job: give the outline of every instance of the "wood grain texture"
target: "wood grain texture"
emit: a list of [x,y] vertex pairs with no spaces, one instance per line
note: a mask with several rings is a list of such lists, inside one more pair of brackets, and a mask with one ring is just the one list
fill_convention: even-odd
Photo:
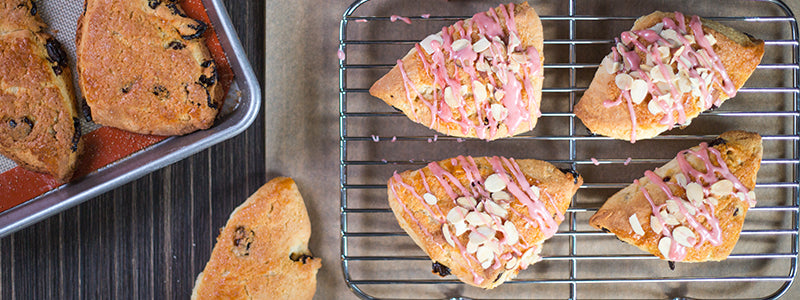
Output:
[[[264,126],[263,117],[259,116],[250,128],[238,136],[102,195],[4,238],[0,240],[0,299],[188,299],[196,276],[202,269],[211,252],[215,238],[231,211],[265,182]],[[263,40],[264,1],[223,0],[226,6],[253,68],[263,86],[264,47]]]

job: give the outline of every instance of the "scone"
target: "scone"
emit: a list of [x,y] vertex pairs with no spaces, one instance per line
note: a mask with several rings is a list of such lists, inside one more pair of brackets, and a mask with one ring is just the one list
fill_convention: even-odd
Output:
[[630,31],[623,32],[611,52],[603,60],[593,80],[574,110],[575,114],[591,132],[632,142],[653,137],[676,126],[686,126],[703,111],[718,107],[727,99],[734,96],[757,67],[764,53],[764,42],[744,33],[710,20],[702,19],[697,16],[685,16],[679,12],[667,13],[657,11],[637,20]]
[[80,124],[77,113],[70,69],[67,63],[67,57],[57,40],[43,31],[47,26],[37,15],[35,2],[27,0],[0,0],[0,64],[0,153],[27,169],[52,175],[56,179],[62,182],[68,181],[76,167],[78,157],[82,148]]
[[321,259],[313,257],[307,246],[311,230],[309,218],[302,198],[293,180],[289,178],[280,177],[272,180],[263,186],[234,211],[219,236],[208,263],[196,280],[191,299],[312,299],[316,288],[316,274],[321,265]]
[[91,111],[91,118],[97,123],[143,134],[180,135],[211,127],[223,102],[223,90],[217,79],[216,65],[204,43],[203,33],[208,25],[185,16],[177,0],[86,0],[84,13],[78,21],[78,30],[76,36],[79,78],[82,92]]
[[447,135],[491,140],[516,135],[533,129],[539,117],[543,76],[543,35],[541,22],[534,9],[525,2],[519,5],[509,4],[476,14],[472,18],[460,21],[422,40],[384,76],[370,87],[370,93],[405,113],[413,121],[422,124]]
[[683,262],[721,261],[727,258],[738,240],[747,211],[756,204],[754,189],[762,155],[761,138],[758,134],[740,131],[731,131],[724,133],[709,144],[705,143],[679,153],[676,158],[654,171],[646,171],[645,176],[612,196],[590,220],[592,226],[613,233],[620,239],[665,260]]
[[429,164],[425,168],[395,174],[388,182],[388,196],[390,205],[400,225],[410,236],[433,260],[433,272],[443,276],[452,273],[465,283],[482,288],[491,289],[516,276],[519,271],[538,261],[543,242],[554,235],[563,219],[572,197],[582,183],[582,178],[572,170],[563,171],[546,162],[532,159],[515,160],[502,157],[457,157]]

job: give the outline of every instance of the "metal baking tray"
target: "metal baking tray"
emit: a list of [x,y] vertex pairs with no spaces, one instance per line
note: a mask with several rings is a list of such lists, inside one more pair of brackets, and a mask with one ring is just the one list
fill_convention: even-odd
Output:
[[[261,91],[256,77],[238,38],[229,16],[221,0],[203,0],[206,10],[235,76],[228,94],[221,115],[210,129],[196,132],[183,136],[168,138],[87,175],[0,213],[0,237],[4,236],[83,202],[102,193],[141,177],[153,171],[183,159],[227,139],[234,137],[249,127],[255,119],[261,106]],[[75,70],[75,56],[74,37],[77,18],[83,11],[83,1],[48,0],[37,2],[41,16],[50,26],[50,31],[61,42],[69,56],[73,74],[78,74]],[[80,92],[76,84],[76,94]]]
[[[800,206],[800,136],[797,129],[800,118],[800,78],[798,28],[793,12],[781,1],[638,1],[612,0],[528,1],[542,17],[545,37],[545,78],[542,105],[543,115],[533,132],[491,142],[447,137],[410,121],[403,114],[368,94],[368,88],[419,40],[459,20],[509,1],[488,0],[460,1],[418,1],[357,0],[344,12],[340,25],[340,48],[345,54],[339,65],[341,258],[344,278],[351,291],[363,299],[602,299],[778,298],[786,292],[795,279],[798,263],[798,225]],[[459,155],[500,155],[509,157],[542,159],[562,167],[574,167],[586,181],[576,195],[557,234],[543,245],[544,260],[519,273],[517,278],[489,291],[467,286],[451,276],[442,278],[431,273],[431,261],[398,225],[387,203],[386,182],[393,172],[423,168],[427,163]],[[759,67],[737,96],[715,110],[705,112],[684,129],[673,129],[658,137],[633,143],[592,135],[571,111],[591,80],[598,65],[613,44],[613,38],[631,27],[634,20],[655,10],[680,11],[716,20],[766,40],[766,53]],[[643,175],[644,171],[660,166],[683,150],[731,129],[755,131],[763,135],[764,156],[756,187],[758,205],[748,212],[740,240],[727,261],[703,263],[677,263],[673,271],[664,262],[588,225],[588,220],[609,196]],[[404,23],[392,15],[408,17],[412,24]]]

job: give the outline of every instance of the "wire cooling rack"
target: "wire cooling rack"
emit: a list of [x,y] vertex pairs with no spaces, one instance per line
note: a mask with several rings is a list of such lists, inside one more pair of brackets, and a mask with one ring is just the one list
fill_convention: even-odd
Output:
[[[340,25],[339,95],[340,107],[341,258],[345,281],[356,295],[367,299],[390,298],[428,299],[617,298],[776,298],[784,294],[795,279],[798,256],[798,197],[799,103],[798,28],[793,14],[782,1],[546,1],[529,3],[540,13],[545,30],[545,81],[542,104],[542,117],[533,132],[492,142],[443,136],[405,118],[403,114],[368,94],[368,88],[419,40],[457,21],[501,4],[495,1],[415,1],[363,0],[354,2],[343,15]],[[427,163],[461,155],[498,155],[520,158],[536,158],[577,170],[585,179],[556,235],[544,244],[543,261],[519,273],[518,278],[490,291],[469,287],[451,276],[442,278],[430,273],[431,261],[398,226],[387,203],[386,182],[393,172],[422,168]],[[633,144],[590,134],[571,111],[588,85],[601,58],[607,54],[615,36],[630,27],[635,19],[654,10],[668,11],[678,10],[716,20],[766,40],[765,58],[740,93],[717,110],[704,113],[685,129],[674,129],[658,137]],[[758,205],[749,211],[741,237],[731,256],[723,262],[676,264],[674,271],[660,260],[589,226],[588,219],[610,195],[673,157],[679,151],[731,129],[753,130],[763,135],[764,157],[756,188]],[[408,17],[408,24],[392,15]]]

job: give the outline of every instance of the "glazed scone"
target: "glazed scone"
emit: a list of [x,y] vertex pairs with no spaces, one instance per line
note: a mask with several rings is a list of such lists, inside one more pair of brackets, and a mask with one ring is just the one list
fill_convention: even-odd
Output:
[[727,258],[738,240],[747,211],[756,204],[754,189],[762,155],[761,137],[757,134],[741,131],[730,131],[724,133],[709,144],[705,143],[679,153],[676,158],[654,171],[646,171],[644,176],[629,186],[613,195],[589,221],[592,226],[614,233],[619,239],[665,260],[683,262],[721,261]]
[[562,221],[573,196],[582,183],[582,178],[573,171],[565,172],[546,162],[532,159],[513,160],[502,157],[458,157],[428,164],[425,168],[395,174],[388,182],[388,193],[389,203],[400,225],[433,261],[433,272],[443,276],[452,273],[465,283],[482,288],[491,289],[516,276],[519,271],[538,261],[543,242],[554,235]]
[[543,35],[541,22],[534,9],[525,2],[519,5],[509,4],[476,14],[472,18],[460,21],[422,40],[385,75],[370,87],[370,93],[405,113],[412,121],[422,124],[447,135],[491,140],[516,135],[533,129],[539,117],[543,76]]
[[142,134],[171,135],[182,135],[201,129],[206,129],[213,125],[223,101],[223,90],[217,79],[216,65],[204,43],[203,33],[207,25],[202,22],[187,17],[176,0],[86,0],[84,13],[78,21],[78,30],[76,37],[79,79],[82,93],[91,111],[91,118],[96,123]]
[[79,154],[82,148],[80,124],[77,113],[70,69],[67,63],[67,57],[57,40],[43,31],[47,26],[37,15],[36,2],[27,0],[0,0],[0,64],[0,153],[27,169],[52,175],[56,179],[62,182],[68,181],[75,170]]
[[718,107],[727,99],[734,96],[757,67],[764,53],[764,42],[719,23],[694,16],[685,16],[679,12],[667,13],[657,11],[637,20],[630,31],[623,32],[611,52],[603,60],[593,80],[574,110],[575,114],[591,132],[632,142],[653,137],[676,126],[686,126],[703,111]]
[[313,257],[307,246],[311,230],[309,219],[304,202],[292,178],[279,177],[270,181],[258,190],[241,205],[234,210],[218,238],[210,259],[203,272],[198,275],[191,299],[312,299],[316,289],[316,274],[321,265],[321,259]]

